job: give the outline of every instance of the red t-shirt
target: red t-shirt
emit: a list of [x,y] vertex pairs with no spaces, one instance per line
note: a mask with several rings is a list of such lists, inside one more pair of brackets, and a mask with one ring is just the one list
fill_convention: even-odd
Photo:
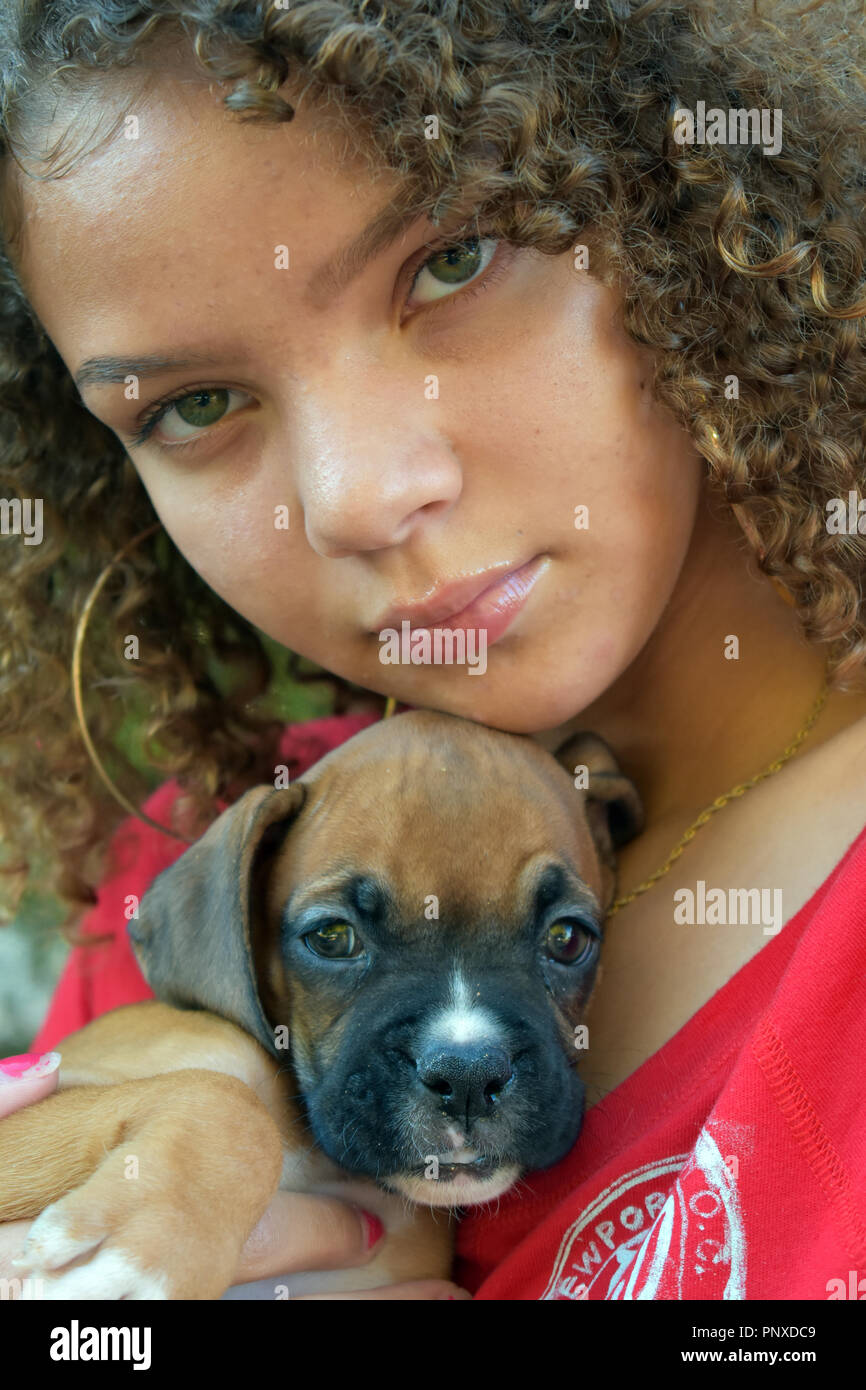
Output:
[[[656,1053],[590,1111],[573,1152],[554,1167],[531,1177],[491,1206],[468,1209],[459,1226],[455,1278],[480,1299],[812,1299],[866,1296],[866,1099],[863,1077],[866,1048],[866,828],[807,904]],[[126,934],[125,897],[143,894],[156,875],[187,847],[131,818],[117,829],[118,868],[103,884],[81,930],[112,936],[108,945],[73,949],[32,1051],[53,1049],[64,1036],[112,1008],[153,997],[135,962]],[[295,775],[376,718],[361,714],[314,721],[287,729],[281,751]],[[179,788],[173,780],[151,795],[144,810],[163,824]]]

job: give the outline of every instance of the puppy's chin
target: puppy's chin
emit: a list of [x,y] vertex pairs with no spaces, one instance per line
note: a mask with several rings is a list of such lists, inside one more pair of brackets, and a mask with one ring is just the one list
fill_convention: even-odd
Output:
[[394,1174],[385,1179],[380,1179],[381,1185],[408,1198],[416,1204],[434,1207],[466,1207],[489,1202],[501,1196],[511,1188],[520,1176],[522,1169],[516,1165],[503,1165],[486,1177],[475,1176],[469,1171],[448,1178],[430,1179],[410,1174]]

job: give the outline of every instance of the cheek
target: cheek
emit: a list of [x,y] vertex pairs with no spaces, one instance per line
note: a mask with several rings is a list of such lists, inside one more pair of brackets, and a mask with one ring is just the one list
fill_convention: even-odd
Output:
[[[505,334],[462,365],[472,381],[461,406],[449,417],[449,429],[466,472],[467,496],[483,485],[487,496],[478,498],[482,521],[546,541],[552,550],[603,561],[619,554],[630,566],[666,569],[665,556],[683,556],[677,539],[689,540],[703,469],[688,435],[651,396],[653,358],[620,328],[617,295],[573,267],[570,253],[535,283],[539,286],[522,335]],[[586,507],[586,519],[575,511]]]
[[[303,521],[291,490],[281,497],[263,497],[253,481],[248,486],[220,488],[219,479],[204,499],[200,488],[185,490],[182,481],[167,476],[157,481],[143,478],[152,501],[175,545],[206,583],[236,611],[267,632],[277,612],[285,628],[300,635],[319,620],[314,603],[318,560],[306,543]],[[288,507],[288,530],[277,524],[277,507]]]
[[[652,399],[652,361],[617,325],[615,300],[603,287],[593,286],[582,304],[580,315],[588,349],[582,353],[574,349],[574,331],[563,332],[561,390],[576,372],[579,398],[571,451],[574,503],[586,506],[586,513],[572,519],[571,550],[590,573],[601,569],[606,579],[602,598],[612,610],[624,604],[636,611],[648,612],[665,604],[684,560],[692,533],[704,467],[687,435],[670,414]],[[585,530],[574,521],[586,522]]]

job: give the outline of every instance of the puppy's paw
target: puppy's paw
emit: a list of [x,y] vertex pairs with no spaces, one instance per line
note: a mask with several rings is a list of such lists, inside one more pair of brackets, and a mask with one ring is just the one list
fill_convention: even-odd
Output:
[[170,1078],[154,1078],[117,1088],[128,1100],[124,1119],[86,1180],[40,1212],[14,1267],[48,1299],[217,1299],[233,1283],[244,1243],[277,1187],[283,1163],[280,1136],[265,1107],[243,1083],[222,1075],[193,1071]]
[[170,1297],[168,1281],[160,1274],[148,1273],[139,1266],[133,1256],[121,1249],[103,1245],[105,1234],[100,1235],[91,1222],[89,1231],[85,1231],[73,1212],[62,1209],[69,1203],[67,1198],[42,1212],[33,1224],[25,1250],[12,1263],[21,1268],[36,1291],[36,1297],[51,1300],[82,1299],[93,1300],[146,1299],[166,1299]]
[[237,1264],[238,1240],[227,1239],[210,1213],[191,1213],[169,1199],[164,1192],[157,1195],[150,1184],[144,1191],[136,1179],[125,1177],[122,1156],[114,1153],[87,1182],[45,1210],[33,1223],[24,1249],[12,1263],[38,1290],[38,1297],[50,1300],[108,1300],[205,1299],[218,1297],[232,1280]]

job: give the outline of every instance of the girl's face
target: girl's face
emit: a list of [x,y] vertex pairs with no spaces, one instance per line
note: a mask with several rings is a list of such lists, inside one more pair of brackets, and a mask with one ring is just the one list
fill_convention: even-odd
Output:
[[[703,469],[688,436],[650,400],[650,362],[616,324],[617,298],[565,255],[552,257],[483,240],[448,253],[429,247],[441,230],[421,217],[393,239],[374,237],[371,258],[351,277],[323,273],[389,203],[399,180],[346,159],[344,144],[303,103],[289,126],[247,125],[222,110],[219,90],[162,77],[148,99],[128,108],[138,121],[60,181],[26,184],[21,274],[36,311],[74,377],[92,359],[130,359],[80,384],[83,402],[124,443],[166,529],[190,563],[230,605],[274,639],[367,688],[520,733],[552,728],[574,716],[608,688],[649,639],[676,585],[691,537]],[[469,664],[383,664],[380,631],[440,621],[485,591],[463,621],[488,632],[485,672],[473,675]],[[145,415],[168,396],[179,398],[142,443],[133,443]],[[182,361],[147,367],[150,357]]]

